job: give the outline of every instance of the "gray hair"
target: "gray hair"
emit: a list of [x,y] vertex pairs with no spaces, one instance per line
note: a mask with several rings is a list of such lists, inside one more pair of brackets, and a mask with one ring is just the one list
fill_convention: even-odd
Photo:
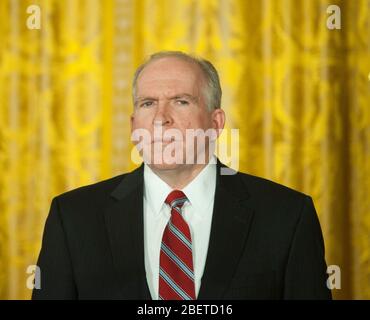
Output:
[[137,81],[139,76],[145,67],[152,62],[159,59],[168,57],[172,57],[176,58],[192,63],[196,64],[201,69],[206,80],[207,84],[203,93],[206,101],[207,107],[209,111],[213,111],[213,110],[221,107],[221,101],[222,91],[221,87],[218,73],[214,66],[209,61],[202,58],[187,54],[180,51],[160,51],[149,56],[149,58],[136,69],[133,79],[132,88],[133,100],[135,101]]

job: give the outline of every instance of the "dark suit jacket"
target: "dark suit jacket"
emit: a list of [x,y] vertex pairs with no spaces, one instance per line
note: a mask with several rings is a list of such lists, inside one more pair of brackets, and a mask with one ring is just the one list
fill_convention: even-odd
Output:
[[[223,165],[218,160],[214,210],[208,251],[198,299],[331,299],[331,293],[326,286],[327,277],[322,233],[311,197],[267,180],[243,173],[232,175],[220,175],[220,169]],[[143,164],[134,171],[114,178],[67,192],[54,198],[46,223],[38,265],[41,269],[41,288],[33,291],[32,299],[151,299],[146,280],[144,261],[143,220]]]

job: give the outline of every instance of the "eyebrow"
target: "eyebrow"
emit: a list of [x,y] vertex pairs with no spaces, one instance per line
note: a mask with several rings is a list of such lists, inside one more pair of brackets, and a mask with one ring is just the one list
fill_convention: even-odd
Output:
[[196,96],[190,95],[192,94],[183,93],[181,94],[179,94],[174,96],[170,98],[170,100],[183,98],[187,98],[193,101],[194,102],[198,102],[198,97]]
[[[182,94],[177,94],[169,98],[169,100],[181,99],[182,98],[187,98],[193,101],[194,102],[198,102],[199,98],[190,94],[184,93],[180,93]],[[158,98],[150,97],[151,96],[146,96],[140,97],[140,96],[135,99],[134,103],[136,106],[139,102],[148,101],[154,101],[158,100]]]

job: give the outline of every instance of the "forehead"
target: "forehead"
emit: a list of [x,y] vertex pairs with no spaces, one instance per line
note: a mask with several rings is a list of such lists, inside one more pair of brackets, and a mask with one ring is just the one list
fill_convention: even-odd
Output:
[[150,62],[142,71],[137,80],[137,89],[139,90],[159,88],[170,88],[183,87],[181,89],[191,89],[200,85],[204,77],[202,71],[199,66],[194,63],[174,57],[166,57]]

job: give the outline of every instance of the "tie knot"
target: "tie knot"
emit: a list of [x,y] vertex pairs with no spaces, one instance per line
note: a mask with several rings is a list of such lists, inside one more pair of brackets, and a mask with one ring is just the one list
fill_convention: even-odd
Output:
[[172,208],[176,207],[181,208],[187,199],[186,195],[181,191],[179,190],[172,190],[174,191],[170,192],[165,201],[165,203],[169,204],[171,208]]

